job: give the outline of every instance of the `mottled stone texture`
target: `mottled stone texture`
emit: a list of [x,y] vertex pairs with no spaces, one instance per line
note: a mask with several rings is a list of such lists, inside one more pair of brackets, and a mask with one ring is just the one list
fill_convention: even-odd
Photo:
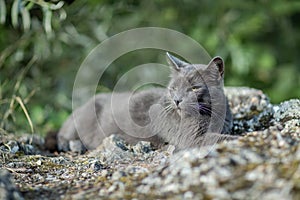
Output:
[[0,170],[0,200],[16,200],[23,199],[20,195],[15,186],[12,180],[12,178],[10,174],[7,170],[1,169]]
[[228,98],[230,107],[232,111],[234,120],[233,123],[233,127],[232,134],[239,134],[253,131],[262,130],[269,126],[274,113],[273,106],[270,102],[268,97],[260,90],[255,89],[251,88],[241,87],[240,88],[234,87],[225,87],[225,93]]
[[[105,138],[102,144],[95,150],[89,151],[84,154],[62,153],[50,156],[40,156],[43,140],[27,138],[2,140],[0,144],[0,153],[3,158],[0,162],[2,168],[7,168],[11,173],[15,183],[26,199],[183,199],[282,199],[287,200],[300,199],[300,99],[289,100],[277,105],[272,105],[267,96],[257,89],[244,88],[226,88],[226,92],[234,117],[234,125],[232,133],[243,136],[236,140],[224,141],[213,146],[201,147],[174,152],[174,146],[166,146],[161,149],[155,150],[149,142],[140,142],[134,145],[130,145],[115,135]],[[0,170],[0,199],[20,199],[7,170]],[[74,148],[78,147],[74,143]]]

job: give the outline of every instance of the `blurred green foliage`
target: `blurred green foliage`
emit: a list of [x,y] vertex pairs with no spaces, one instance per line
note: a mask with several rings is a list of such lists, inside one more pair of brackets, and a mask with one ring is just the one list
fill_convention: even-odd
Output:
[[[225,85],[234,86],[247,86],[261,89],[270,96],[272,102],[277,103],[288,98],[300,98],[300,61],[299,57],[300,41],[300,0],[253,0],[249,1],[233,0],[219,0],[215,1],[205,0],[155,0],[151,1],[141,0],[118,1],[110,0],[84,0],[68,1],[18,0],[10,1],[0,0],[0,102],[1,132],[30,132],[33,127],[35,132],[42,133],[58,128],[71,111],[71,96],[74,79],[77,71],[82,61],[94,47],[107,38],[122,31],[138,27],[156,26],[170,28],[188,35],[199,42],[212,56],[219,55],[225,59],[226,65]],[[163,52],[155,50],[143,50],[133,52],[118,59],[101,80],[100,91],[112,89],[114,84],[123,72],[136,65],[151,62],[163,61]]]

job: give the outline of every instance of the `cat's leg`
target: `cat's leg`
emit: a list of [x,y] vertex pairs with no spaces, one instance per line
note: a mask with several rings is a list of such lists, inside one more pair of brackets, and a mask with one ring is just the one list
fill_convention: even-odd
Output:
[[77,133],[73,118],[73,115],[71,115],[65,122],[59,132],[57,136],[57,146],[59,151],[70,151],[76,152],[83,153],[86,149],[80,139]]
[[[102,141],[105,136],[106,136],[102,130],[98,120],[101,114],[107,98],[108,98],[105,94],[95,96],[95,98],[91,98],[88,102],[83,105],[75,110],[72,114],[65,122],[59,132],[57,137],[58,143],[58,149],[61,151],[68,151],[70,150],[76,152],[83,152],[88,149],[93,149],[97,147]],[[113,126],[108,126],[106,130],[111,130]],[[106,120],[107,124],[111,124]]]

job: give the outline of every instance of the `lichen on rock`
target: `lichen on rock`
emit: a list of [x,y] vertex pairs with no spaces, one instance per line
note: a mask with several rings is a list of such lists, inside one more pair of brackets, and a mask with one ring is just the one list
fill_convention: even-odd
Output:
[[[22,138],[1,136],[0,153],[3,158],[0,162],[0,167],[8,169],[3,174],[0,170],[0,186],[5,185],[4,189],[0,187],[0,196],[17,190],[26,199],[252,199],[300,199],[300,99],[295,99],[283,102],[278,105],[272,105],[266,95],[259,90],[241,87],[243,88],[225,88],[234,119],[233,134],[242,134],[243,136],[236,140],[222,142],[213,146],[187,149],[174,153],[174,146],[170,145],[158,150],[154,150],[149,142],[141,141],[134,145],[127,144],[124,140],[115,135],[105,138],[102,144],[96,149],[82,154],[69,152],[56,154],[49,154],[41,148],[43,140],[37,137],[33,140],[26,136]],[[14,185],[7,182],[7,176],[11,176],[16,186],[6,188],[6,185]],[[79,147],[74,144],[74,148]]]
[[269,126],[274,113],[273,106],[270,102],[269,98],[260,90],[244,87],[225,87],[225,93],[228,99],[230,107],[232,111],[233,117],[233,134],[239,134],[252,131],[263,130]]
[[20,195],[20,194],[17,189],[12,180],[12,178],[10,174],[7,170],[1,169],[0,170],[0,200],[18,200],[23,199]]

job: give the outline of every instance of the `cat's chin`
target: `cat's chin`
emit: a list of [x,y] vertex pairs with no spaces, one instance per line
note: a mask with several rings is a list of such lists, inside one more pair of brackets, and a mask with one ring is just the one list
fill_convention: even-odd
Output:
[[179,116],[181,116],[181,111],[182,113],[181,109],[177,108],[176,111]]

